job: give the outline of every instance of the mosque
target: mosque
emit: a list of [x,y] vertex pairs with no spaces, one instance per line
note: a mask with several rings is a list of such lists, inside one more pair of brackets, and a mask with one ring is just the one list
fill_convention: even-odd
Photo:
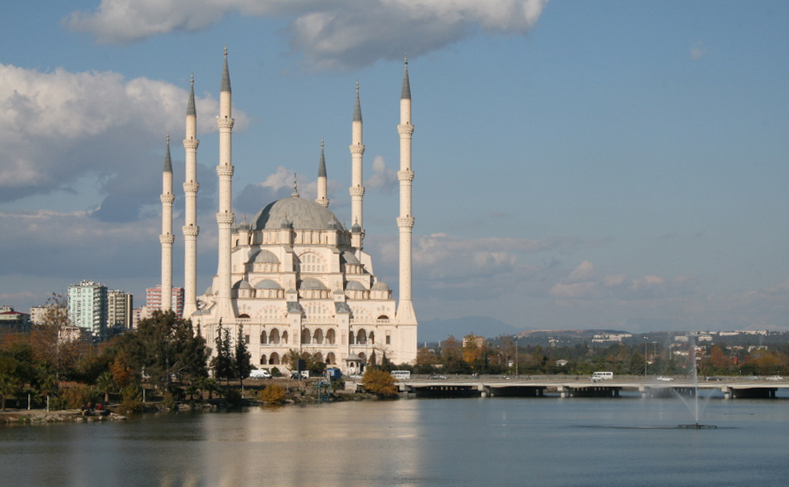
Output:
[[[327,195],[327,174],[322,145],[317,176],[317,200],[302,199],[295,184],[291,196],[265,205],[250,222],[237,223],[232,208],[232,137],[231,88],[226,49],[220,91],[218,179],[219,183],[218,226],[218,269],[211,285],[201,297],[196,294],[197,244],[196,198],[199,187],[196,177],[197,140],[193,77],[186,110],[185,165],[185,223],[182,229],[184,241],[184,312],[212,348],[220,325],[237,338],[240,327],[256,367],[288,369],[282,359],[292,350],[309,354],[313,359],[341,369],[346,373],[358,373],[366,364],[380,364],[384,357],[395,364],[415,362],[417,350],[417,321],[412,301],[412,190],[411,143],[414,127],[411,122],[411,92],[406,58],[400,102],[400,123],[397,127],[400,139],[400,215],[396,220],[399,231],[399,300],[393,299],[392,290],[373,273],[372,256],[364,251],[363,187],[363,126],[358,82],[351,126],[351,229],[347,229],[330,210]],[[162,252],[162,289],[172,288],[173,228],[173,180],[168,137],[163,175],[161,248]],[[169,293],[162,293],[162,310],[173,307]]]

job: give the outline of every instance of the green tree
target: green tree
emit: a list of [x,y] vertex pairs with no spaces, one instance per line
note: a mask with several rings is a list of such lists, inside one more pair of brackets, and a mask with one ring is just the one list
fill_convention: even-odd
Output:
[[215,348],[216,354],[211,361],[211,368],[216,379],[225,379],[229,386],[229,381],[233,376],[234,372],[233,367],[233,360],[230,347],[230,330],[223,328],[221,318],[217,328],[217,334],[215,340]]
[[0,410],[6,411],[6,401],[8,397],[17,394],[21,387],[19,379],[7,373],[2,373],[0,376]]
[[245,336],[243,330],[243,325],[239,325],[235,346],[235,355],[233,361],[233,365],[235,369],[235,373],[239,379],[240,383],[243,389],[243,380],[249,376],[252,370],[251,355],[247,348]]

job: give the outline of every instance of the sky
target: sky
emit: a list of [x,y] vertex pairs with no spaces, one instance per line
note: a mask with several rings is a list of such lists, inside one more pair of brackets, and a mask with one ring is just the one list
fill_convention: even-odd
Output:
[[0,33],[0,300],[22,312],[86,278],[135,294],[135,307],[144,304],[144,290],[160,281],[161,180],[166,138],[170,133],[176,195],[174,285],[183,285],[183,223],[184,121],[190,76],[194,74],[200,145],[198,151],[198,291],[207,288],[216,270],[216,231],[218,139],[216,123],[224,49],[227,45],[236,124],[233,133],[234,209],[238,219],[251,218],[269,202],[290,195],[295,172],[301,196],[314,198],[321,140],[325,141],[331,211],[350,225],[350,144],[355,84],[358,80],[364,122],[365,250],[373,255],[375,273],[397,293],[398,121],[404,55],[408,56],[413,108],[414,304],[420,321],[482,316],[497,318],[519,329],[605,328],[635,332],[661,330],[789,329],[789,136],[789,30],[789,3],[781,1],[461,0],[42,0],[4,4]]

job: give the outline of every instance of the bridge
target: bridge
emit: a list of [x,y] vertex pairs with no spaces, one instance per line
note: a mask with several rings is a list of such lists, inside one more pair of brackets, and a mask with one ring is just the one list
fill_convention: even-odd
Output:
[[[676,378],[660,381],[653,377],[624,376],[611,380],[593,382],[587,377],[562,376],[518,377],[508,377],[492,376],[486,377],[450,376],[445,379],[415,377],[409,380],[397,381],[401,392],[412,394],[417,397],[506,397],[620,397],[621,392],[638,393],[643,397],[673,397],[676,393],[687,396],[693,396],[697,390],[692,380],[688,378]],[[737,378],[728,377],[713,381],[702,381],[698,383],[698,390],[720,391],[724,399],[745,398],[775,398],[778,390],[789,390],[789,381],[783,380],[774,381]]]

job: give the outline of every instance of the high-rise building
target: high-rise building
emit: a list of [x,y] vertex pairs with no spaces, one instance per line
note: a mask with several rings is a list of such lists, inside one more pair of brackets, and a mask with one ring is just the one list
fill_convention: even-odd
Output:
[[106,336],[108,310],[107,305],[107,287],[102,284],[89,280],[84,280],[79,283],[68,287],[68,317],[71,325],[76,326],[88,333],[95,340],[103,340]]
[[[146,289],[146,304],[145,308],[147,308],[146,316],[141,316],[141,318],[149,317],[155,311],[162,310],[162,289],[161,285],[154,286],[156,287]],[[178,317],[182,317],[184,304],[184,288],[178,287],[173,287],[171,293],[171,310],[175,312]]]
[[132,324],[132,318],[133,298],[132,294],[119,290],[109,290],[107,294],[108,309],[107,326],[122,329],[130,329]]

